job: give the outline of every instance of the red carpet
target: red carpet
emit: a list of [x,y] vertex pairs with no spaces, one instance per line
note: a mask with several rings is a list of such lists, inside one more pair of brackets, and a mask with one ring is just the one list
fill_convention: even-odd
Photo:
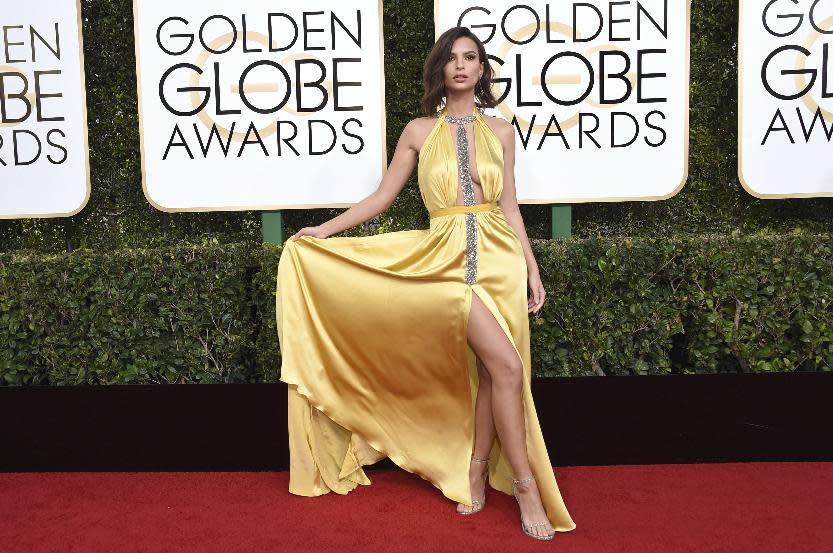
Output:
[[228,552],[313,551],[402,552],[470,552],[553,550],[581,553],[639,552],[818,553],[833,551],[833,463],[808,463],[738,463],[686,465],[642,465],[557,468],[556,475],[577,529],[559,534],[550,542],[539,542],[522,535],[515,499],[489,488],[485,510],[468,518],[455,514],[455,506],[427,481],[405,471],[366,471],[373,484],[343,496],[332,493],[316,498],[295,497],[287,492],[288,473],[0,473],[0,550],[7,553]]

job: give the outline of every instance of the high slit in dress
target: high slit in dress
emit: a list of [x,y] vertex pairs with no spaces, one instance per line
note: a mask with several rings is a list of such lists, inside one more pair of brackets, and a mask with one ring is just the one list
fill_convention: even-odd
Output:
[[[520,242],[497,202],[503,190],[503,150],[499,139],[476,107],[473,116],[474,151],[484,202],[472,205],[471,180],[463,178],[468,170],[468,152],[458,151],[455,129],[441,111],[419,154],[418,177],[421,197],[430,215],[429,228],[385,233],[364,237],[303,237],[285,242],[279,261],[276,302],[277,328],[282,360],[280,380],[288,385],[288,425],[290,456],[289,493],[313,497],[333,491],[342,495],[371,482],[362,467],[387,457],[403,469],[429,481],[451,500],[471,506],[469,470],[474,441],[474,416],[478,377],[474,355],[467,343],[467,324],[474,293],[488,308],[523,362],[523,402],[528,457],[549,521],[557,532],[575,529],[561,495],[543,439],[530,388],[531,371],[526,262]],[[491,448],[488,483],[494,489],[511,495],[513,472],[496,437]],[[461,185],[468,205],[456,204]]]

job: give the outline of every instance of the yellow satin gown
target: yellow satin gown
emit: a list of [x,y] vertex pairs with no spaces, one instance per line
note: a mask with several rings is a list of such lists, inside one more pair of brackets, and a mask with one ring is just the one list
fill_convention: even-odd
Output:
[[[278,336],[282,358],[280,380],[288,385],[288,425],[290,456],[289,493],[313,497],[333,491],[341,495],[370,482],[362,467],[389,457],[396,465],[432,483],[449,499],[471,506],[469,470],[474,441],[474,409],[479,380],[474,357],[466,338],[472,293],[476,293],[501,326],[524,364],[523,395],[528,456],[550,524],[559,532],[576,528],[563,502],[544,443],[530,388],[531,373],[526,262],[520,242],[497,202],[503,190],[503,146],[477,108],[473,126],[475,159],[485,203],[469,206],[456,204],[459,183],[456,141],[453,126],[440,115],[420,152],[418,167],[419,190],[430,215],[430,228],[386,233],[365,237],[305,237],[285,242],[278,268],[276,307]],[[491,447],[488,482],[492,488],[511,495],[513,473],[497,438]],[[469,263],[476,261],[476,280],[470,285],[465,277],[467,246],[466,213],[475,213],[476,252],[469,251]]]

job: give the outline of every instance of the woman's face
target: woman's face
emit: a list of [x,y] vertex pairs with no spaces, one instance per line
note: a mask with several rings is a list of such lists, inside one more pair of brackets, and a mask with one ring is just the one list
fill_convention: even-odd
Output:
[[483,72],[483,63],[479,55],[476,43],[468,37],[460,37],[454,41],[450,55],[443,69],[445,86],[447,91],[461,92],[474,89]]

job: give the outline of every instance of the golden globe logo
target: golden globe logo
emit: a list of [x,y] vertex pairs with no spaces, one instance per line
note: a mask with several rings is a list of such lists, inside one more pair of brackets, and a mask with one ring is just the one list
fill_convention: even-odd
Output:
[[82,210],[90,196],[89,157],[80,0],[51,0],[47,2],[4,2],[0,11],[0,146],[0,219],[55,217],[71,216]]
[[153,206],[164,211],[193,211],[296,208],[353,203],[373,191],[386,167],[381,1],[375,0],[311,1],[297,4],[250,0],[233,5],[219,0],[195,2],[157,2],[153,0],[134,0],[134,14],[143,192]]
[[[819,98],[813,94],[818,82],[822,99],[833,98],[833,77],[831,73],[833,58],[830,51],[830,42],[818,43],[819,39],[833,34],[833,16],[820,13],[825,6],[819,0],[815,0],[806,12],[794,11],[795,6],[787,4],[785,12],[777,11],[781,3],[771,1],[762,10],[761,23],[765,31],[776,39],[787,39],[797,34],[805,25],[811,28],[802,41],[799,37],[795,42],[781,45],[770,52],[763,61],[761,72],[761,80],[764,87],[771,96],[780,100],[790,100],[799,99],[814,114],[818,113],[826,120],[833,122],[833,113],[822,106]],[[771,77],[773,73],[783,75],[793,74],[794,90],[781,90]],[[786,123],[781,116],[779,123],[788,128]],[[791,56],[795,58],[794,63],[786,62]],[[778,69],[792,64],[792,69]],[[808,62],[814,65],[808,68]],[[827,12],[832,9],[828,5]]]
[[[565,142],[564,131],[577,127],[579,141],[585,136],[596,142],[591,135],[601,128],[599,110],[609,112],[610,147],[629,146],[642,134],[650,146],[664,144],[666,132],[658,122],[666,118],[663,111],[655,109],[639,115],[645,128],[658,132],[658,137],[649,139],[648,132],[642,132],[636,105],[668,102],[666,97],[643,97],[646,81],[654,78],[661,89],[667,73],[647,71],[648,62],[663,65],[667,49],[645,47],[639,42],[647,35],[650,43],[667,41],[667,30],[646,10],[643,15],[645,22],[641,28],[629,19],[612,10],[607,15],[591,4],[580,4],[563,23],[549,3],[538,7],[516,4],[493,12],[485,7],[473,6],[462,10],[455,24],[471,28],[486,45],[495,71],[493,90],[499,102],[497,108],[506,120],[516,125],[525,150],[531,135],[540,135],[539,150],[548,137],[560,135]],[[612,40],[628,42],[630,49],[614,44]],[[576,97],[564,96],[570,89],[579,89]],[[630,119],[631,130],[619,130],[627,124],[622,119]],[[606,24],[608,28],[607,35],[599,40]],[[622,91],[617,97],[610,91],[615,88]],[[513,74],[505,74],[507,65]],[[630,109],[622,109],[622,105],[632,105]],[[587,120],[595,125],[588,129]],[[571,47],[562,48],[568,41]]]
[[[201,73],[196,71],[191,75],[189,86],[193,89],[190,94],[191,107],[197,112],[197,116],[207,130],[215,126],[223,138],[228,138],[230,133],[232,141],[241,142],[245,139],[246,133],[234,132],[218,123],[207,110],[200,108],[204,101],[201,95],[200,79]],[[240,81],[245,81],[241,92],[240,83],[231,81],[226,83],[229,94],[242,95],[248,98],[254,94],[265,93],[283,94],[286,100],[291,92],[287,79],[252,83],[246,80],[247,75],[241,75]],[[228,50],[236,37],[232,32],[219,36],[208,44],[211,49],[204,49],[192,63],[204,74],[208,65],[214,63],[216,56],[214,52]],[[277,66],[284,67],[292,65],[295,60],[315,60],[321,63],[321,59],[308,53],[296,53],[278,60]],[[256,128],[258,133],[263,138],[269,137],[277,132],[278,126],[275,121],[281,118],[277,116]],[[247,42],[269,47],[269,38],[260,32],[247,31],[245,35]],[[298,111],[285,102],[280,110],[294,116],[303,117],[310,116],[309,112]],[[333,94],[332,80],[325,78],[319,83],[329,96]]]
[[[66,120],[61,111],[61,68],[60,27],[56,22],[52,29],[30,25],[4,25],[1,44],[4,64],[0,66],[0,128],[12,128],[12,133],[0,134],[0,166],[27,166],[47,161],[58,166],[66,161],[68,154],[65,142],[66,134],[60,123]],[[52,124],[50,129],[44,128],[43,123]]]
[[611,2],[592,0],[585,2],[518,2],[499,0],[480,3],[463,0],[435,0],[436,36],[450,27],[469,27],[483,42],[495,72],[493,90],[498,101],[495,114],[511,123],[516,145],[516,190],[520,203],[568,203],[599,201],[660,200],[672,197],[686,184],[688,169],[690,23],[691,1]]
[[[283,146],[297,155],[302,155],[292,142],[299,136],[299,129],[294,119],[307,117],[308,154],[323,155],[335,147],[339,131],[327,118],[313,120],[311,116],[325,112],[363,111],[362,105],[344,105],[345,87],[362,87],[362,82],[344,80],[344,75],[362,58],[333,56],[329,59],[306,52],[294,52],[276,60],[275,53],[290,50],[296,41],[303,40],[306,47],[308,27],[305,11],[303,26],[286,14],[266,14],[267,33],[248,30],[246,14],[241,14],[239,24],[226,15],[207,15],[197,29],[185,17],[169,16],[156,27],[156,42],[159,49],[169,56],[175,57],[192,55],[190,60],[172,64],[159,78],[159,100],[167,111],[179,118],[195,117],[208,132],[205,142],[195,123],[193,128],[202,153],[207,157],[212,139],[216,136],[223,154],[227,156],[231,142],[240,143],[239,158],[247,145],[258,144],[267,156],[264,140],[275,135],[279,156]],[[358,154],[365,143],[360,135],[361,122],[353,116],[341,122],[342,148],[347,154]],[[351,42],[350,47],[361,48],[361,25],[357,22],[352,29],[331,12],[332,52],[337,50],[336,36]],[[176,123],[162,158],[167,159],[173,148],[184,148],[190,158],[195,159],[183,129]],[[288,34],[274,31],[276,21],[289,22],[294,31]],[[316,149],[322,141],[330,143],[322,149]],[[176,86],[171,83],[181,83],[187,78],[187,86]],[[279,37],[285,43],[275,45]],[[187,106],[180,101],[183,97],[187,99]]]
[[[498,47],[495,54],[499,58],[506,61],[512,53],[512,49],[519,44],[529,40],[531,36],[539,30],[537,24],[532,23],[518,28],[509,34]],[[563,73],[555,75],[548,74],[546,66],[541,72],[547,75],[542,82],[541,75],[533,75],[528,82],[531,85],[541,87],[543,82],[546,87],[557,85],[579,85],[585,75],[578,73]],[[549,125],[541,124],[532,124],[531,120],[526,119],[510,107],[509,102],[501,101],[497,108],[507,121],[517,120],[520,127],[529,129],[529,133],[533,134],[542,135],[547,132]],[[593,55],[603,51],[615,51],[624,52],[624,50],[612,44],[600,44],[583,50],[580,54],[584,59],[590,59]],[[570,37],[576,30],[572,26],[561,23],[551,22],[548,27],[551,33]],[[574,112],[559,120],[559,127],[563,130],[575,127],[579,121],[579,112],[576,108]],[[600,109],[613,109],[615,104],[605,104],[597,101],[588,95],[581,101],[591,106]],[[503,64],[494,64],[495,72],[495,83],[507,83],[511,81],[511,77],[502,77]],[[635,74],[632,70],[619,75],[624,79],[628,80],[631,87],[635,86]],[[509,89],[505,86],[504,93],[495,95],[500,101],[508,96]]]
[[738,124],[738,179],[743,188],[756,197],[773,199],[807,197],[827,197],[833,195],[831,143],[833,139],[833,39],[833,2],[826,0],[752,2],[741,0],[739,7]]

